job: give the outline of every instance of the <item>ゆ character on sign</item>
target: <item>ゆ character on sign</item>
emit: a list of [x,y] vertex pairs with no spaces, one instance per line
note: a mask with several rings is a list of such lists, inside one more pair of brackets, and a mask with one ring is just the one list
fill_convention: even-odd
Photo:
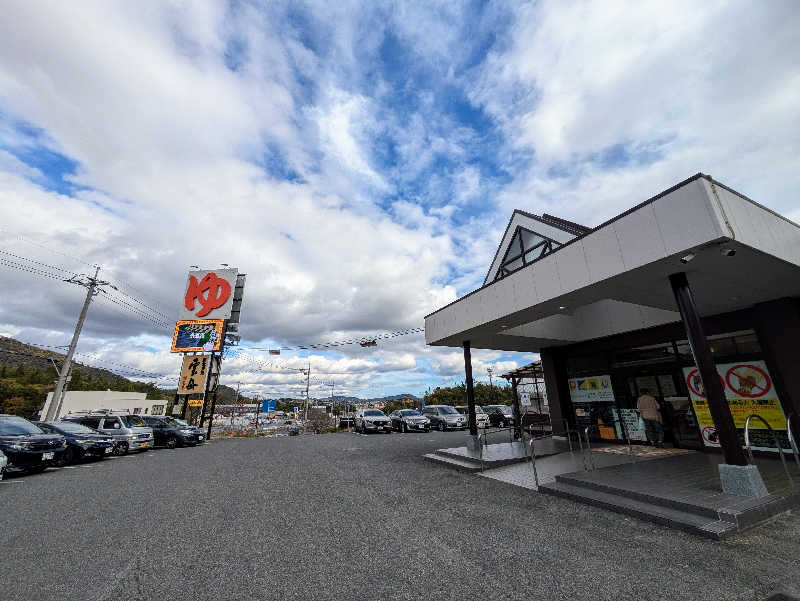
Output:
[[223,306],[229,300],[231,293],[231,286],[225,279],[218,277],[214,272],[210,272],[200,280],[193,276],[189,276],[189,282],[183,303],[188,311],[195,311],[196,302],[200,302],[201,308],[196,313],[196,317],[202,317],[209,314],[213,310]]

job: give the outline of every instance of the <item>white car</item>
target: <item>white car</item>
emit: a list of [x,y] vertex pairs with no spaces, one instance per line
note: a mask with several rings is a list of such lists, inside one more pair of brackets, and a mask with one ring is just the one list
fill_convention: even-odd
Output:
[[[489,425],[489,418],[488,414],[484,411],[482,407],[478,405],[475,406],[477,428],[487,428]],[[464,416],[468,416],[468,406],[456,406],[455,409]]]

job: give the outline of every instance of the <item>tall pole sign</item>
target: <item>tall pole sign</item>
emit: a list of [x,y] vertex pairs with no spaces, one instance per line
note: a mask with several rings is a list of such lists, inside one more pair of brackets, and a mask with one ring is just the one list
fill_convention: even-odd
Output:
[[171,352],[202,353],[198,355],[185,355],[177,395],[203,392],[200,420],[201,427],[206,417],[206,409],[210,396],[209,439],[215,404],[222,356],[226,343],[237,344],[239,339],[239,318],[246,274],[239,274],[238,268],[226,268],[212,270],[195,270],[189,272],[185,287],[181,306],[172,342]]

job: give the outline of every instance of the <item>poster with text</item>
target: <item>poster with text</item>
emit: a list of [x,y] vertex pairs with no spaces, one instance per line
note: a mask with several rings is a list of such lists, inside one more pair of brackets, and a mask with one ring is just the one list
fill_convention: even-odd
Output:
[[571,402],[576,403],[605,402],[614,402],[614,397],[610,375],[599,375],[597,376],[591,376],[575,378],[571,378],[568,380]]
[[[789,448],[786,430],[786,420],[765,361],[751,361],[720,364],[716,366],[740,440],[744,440],[744,428],[747,417],[753,413],[762,417],[776,433],[782,447]],[[705,446],[712,447],[720,447],[700,376],[696,367],[685,367],[683,372],[698,423],[698,427]],[[753,419],[750,425],[750,437],[754,450],[769,451],[778,451],[767,428],[759,420]]]

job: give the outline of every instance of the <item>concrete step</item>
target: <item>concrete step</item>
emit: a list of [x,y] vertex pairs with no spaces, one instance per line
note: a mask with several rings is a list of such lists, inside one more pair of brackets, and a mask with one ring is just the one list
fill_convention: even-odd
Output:
[[477,472],[481,471],[481,466],[480,462],[462,457],[456,457],[444,455],[437,452],[424,454],[423,457],[425,460],[448,466],[449,467],[464,472]]
[[570,484],[557,480],[556,482],[540,485],[539,492],[573,500],[621,513],[714,539],[721,539],[738,531],[736,523],[673,508],[654,504],[628,497],[592,488]]
[[622,497],[626,497],[641,502],[704,516],[710,518],[718,519],[718,510],[708,506],[682,499],[666,497],[633,490],[604,483],[587,480],[570,474],[556,475],[555,480],[566,485],[594,490]]

